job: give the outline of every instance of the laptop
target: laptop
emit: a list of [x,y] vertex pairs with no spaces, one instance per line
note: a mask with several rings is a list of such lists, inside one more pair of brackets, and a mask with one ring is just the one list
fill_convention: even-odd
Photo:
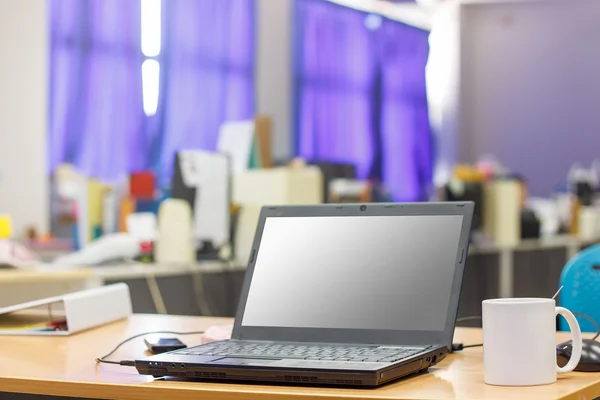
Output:
[[471,202],[453,203],[345,204],[262,207],[246,273],[231,339],[152,356],[135,362],[138,372],[158,377],[176,376],[216,381],[235,381],[276,382],[313,385],[376,386],[425,370],[441,361],[451,349],[474,206]]

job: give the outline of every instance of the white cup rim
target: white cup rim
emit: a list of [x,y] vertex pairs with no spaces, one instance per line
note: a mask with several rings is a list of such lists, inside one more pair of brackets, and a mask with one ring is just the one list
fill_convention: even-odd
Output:
[[556,300],[549,298],[501,298],[497,299],[492,299],[484,300],[482,304],[505,305],[528,304],[541,304],[554,303]]

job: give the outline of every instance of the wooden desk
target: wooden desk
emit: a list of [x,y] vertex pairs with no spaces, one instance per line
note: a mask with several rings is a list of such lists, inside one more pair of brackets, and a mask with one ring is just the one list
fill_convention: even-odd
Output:
[[[115,323],[70,337],[7,337],[0,340],[0,392],[14,392],[79,397],[77,398],[226,400],[239,399],[262,400],[298,400],[303,398],[360,399],[546,399],[591,399],[600,396],[600,373],[572,373],[561,375],[557,383],[545,386],[514,388],[488,386],[483,383],[482,360],[482,348],[472,348],[450,356],[430,372],[399,381],[376,389],[319,388],[252,384],[248,385],[157,380],[137,374],[134,368],[111,365],[96,366],[94,358],[110,351],[117,343],[137,333],[166,329],[180,331],[202,330],[214,324],[231,323],[230,319],[147,315],[135,315],[128,320]],[[140,357],[146,350],[142,339],[127,344],[112,358],[117,360]],[[467,344],[481,343],[481,329],[458,328],[455,341]],[[182,339],[189,345],[199,344],[199,336],[187,336]]]
[[240,264],[232,262],[210,261],[202,261],[190,264],[169,264],[161,263],[146,264],[138,263],[96,267],[94,269],[94,276],[104,281],[108,281],[123,280],[141,278],[151,275],[156,278],[198,274],[203,274],[220,273],[230,271],[244,271],[246,267]]
[[93,276],[93,270],[90,268],[80,268],[82,269],[62,270],[53,271],[51,270],[31,270],[9,269],[0,269],[0,284],[30,283],[33,282],[50,282],[76,280],[86,279]]

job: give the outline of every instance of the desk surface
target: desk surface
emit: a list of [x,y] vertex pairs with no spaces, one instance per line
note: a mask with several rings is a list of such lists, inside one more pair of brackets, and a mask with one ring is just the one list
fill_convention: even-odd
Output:
[[94,269],[94,275],[105,280],[115,280],[138,279],[150,275],[157,277],[175,276],[198,273],[206,274],[245,270],[245,266],[233,262],[211,261],[204,261],[190,264],[168,264],[162,263],[146,264],[138,263],[96,267]]
[[151,275],[156,277],[181,275],[195,273],[216,273],[221,272],[245,270],[245,267],[235,263],[230,263],[215,261],[208,261],[191,264],[146,264],[136,263],[97,267],[61,268],[54,269],[50,266],[45,268],[35,269],[0,269],[0,283],[6,283],[42,281],[56,281],[77,280],[89,278],[100,278],[104,280],[115,280],[138,279]]
[[53,270],[35,269],[31,270],[23,269],[0,269],[0,284],[25,283],[29,282],[52,281],[57,281],[80,280],[92,277],[94,273],[93,269],[89,268],[80,268],[82,269],[58,270]]
[[[97,367],[94,358],[108,352],[118,343],[134,334],[158,330],[193,331],[202,330],[214,324],[231,323],[229,319],[172,316],[134,315],[129,319],[68,337],[5,337],[0,342],[0,391],[77,397],[83,398],[148,399],[209,399],[213,400],[250,399],[265,399],[296,400],[313,397],[337,399],[481,399],[591,399],[600,396],[600,374],[570,373],[561,376],[556,384],[536,387],[512,388],[488,386],[483,383],[482,362],[482,348],[473,348],[452,355],[427,373],[393,383],[377,389],[351,389],[225,384],[177,381],[153,381],[151,377],[138,375],[134,368],[103,364]],[[143,340],[133,340],[114,355],[114,359],[139,358],[145,350]],[[454,340],[468,344],[481,342],[481,329],[458,328]],[[182,339],[189,345],[199,344],[199,336],[187,336]]]

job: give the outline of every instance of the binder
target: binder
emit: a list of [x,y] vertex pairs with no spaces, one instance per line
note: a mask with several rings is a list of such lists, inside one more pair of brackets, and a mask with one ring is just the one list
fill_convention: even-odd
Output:
[[[124,282],[110,285],[20,304],[0,309],[0,335],[66,336],[115,321],[126,318],[132,314],[132,307],[129,288]],[[61,330],[54,330],[57,326]]]
[[272,123],[271,118],[264,116],[257,116],[254,121],[255,123],[255,152],[259,161],[259,168],[273,168],[272,149]]

